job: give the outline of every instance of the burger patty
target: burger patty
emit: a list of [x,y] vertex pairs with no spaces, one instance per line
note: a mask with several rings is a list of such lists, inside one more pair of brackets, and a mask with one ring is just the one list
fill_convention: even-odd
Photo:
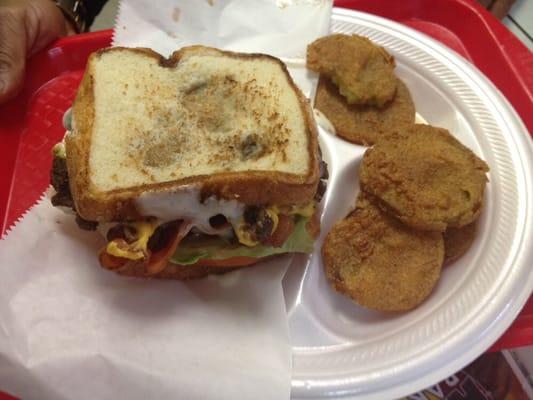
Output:
[[66,159],[58,156],[54,156],[52,165],[51,176],[51,183],[56,192],[56,193],[51,199],[53,206],[65,206],[74,209],[74,204],[69,185],[68,173],[66,163]]
[[76,223],[81,229],[88,230],[95,230],[99,223],[95,221],[89,221],[82,218],[76,211],[70,188],[67,168],[66,163],[66,159],[58,156],[54,156],[51,171],[51,183],[56,192],[51,200],[53,206],[61,206],[71,208],[76,214]]

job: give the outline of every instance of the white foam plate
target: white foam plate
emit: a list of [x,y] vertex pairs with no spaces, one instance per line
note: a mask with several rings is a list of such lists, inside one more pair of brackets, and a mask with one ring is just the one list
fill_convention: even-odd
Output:
[[419,114],[430,124],[446,128],[490,165],[489,179],[478,234],[472,247],[466,255],[443,271],[441,279],[431,296],[418,308],[406,313],[387,315],[366,310],[331,289],[325,279],[320,253],[323,238],[335,222],[343,218],[353,205],[359,189],[358,170],[365,148],[344,141],[322,130],[320,134],[321,147],[330,170],[329,187],[323,202],[322,233],[313,255],[296,257],[283,282],[288,312],[293,352],[292,398],[327,398],[388,399],[400,397],[432,385],[463,367],[482,353],[506,330],[517,315],[532,291],[533,276],[530,272],[533,261],[533,150],[527,130],[505,98],[477,69],[455,53],[427,36],[399,24],[375,16],[334,8],[331,31],[366,35],[385,48],[396,57],[398,74],[409,87]]

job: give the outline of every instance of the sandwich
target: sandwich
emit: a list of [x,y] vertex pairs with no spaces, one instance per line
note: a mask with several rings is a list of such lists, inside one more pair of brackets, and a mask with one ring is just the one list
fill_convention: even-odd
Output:
[[326,168],[321,160],[316,128],[309,102],[296,86],[282,61],[268,55],[235,53],[201,46],[190,46],[175,52],[167,59],[148,49],[106,48],[91,55],[71,110],[64,120],[67,132],[63,141],[55,146],[51,177],[55,193],[51,203],[72,209],[81,228],[98,230],[107,239],[98,256],[101,266],[124,275],[184,279],[197,278],[254,264],[263,259],[277,254],[312,251],[314,238],[319,234],[318,204],[325,190]]

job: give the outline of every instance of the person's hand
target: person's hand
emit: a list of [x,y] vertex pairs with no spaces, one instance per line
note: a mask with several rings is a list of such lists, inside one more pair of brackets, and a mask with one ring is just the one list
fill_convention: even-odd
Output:
[[75,33],[73,28],[53,1],[49,0],[0,0],[0,104],[15,96],[22,86],[24,79],[26,62],[26,58],[44,47],[56,38]]
[[509,11],[515,2],[515,0],[477,0],[481,5],[492,13],[495,17],[499,19],[503,19],[509,12]]

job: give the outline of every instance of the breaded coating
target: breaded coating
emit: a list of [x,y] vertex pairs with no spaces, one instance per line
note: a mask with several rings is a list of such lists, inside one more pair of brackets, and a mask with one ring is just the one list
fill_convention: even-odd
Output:
[[479,158],[444,129],[416,123],[410,128],[383,138],[373,147],[366,151],[359,171],[361,187],[379,199],[379,204],[388,212],[410,226],[418,229],[444,231],[449,227],[462,227],[476,220],[480,213],[487,180],[486,173],[489,169],[486,163]]
[[461,228],[448,228],[443,234],[445,250],[444,264],[448,264],[451,263],[459,258],[468,251],[474,241],[477,230],[477,220]]
[[392,217],[386,214],[368,200],[364,193],[357,201],[356,209],[345,219],[337,223],[327,235],[322,248],[322,255],[327,279],[337,291],[350,297],[362,306],[379,311],[404,311],[414,308],[427,298],[435,286],[439,278],[444,256],[443,238],[441,232],[427,232],[411,229]]
[[356,35],[334,34],[317,39],[307,47],[307,67],[312,70],[328,76],[339,88],[340,92],[350,104],[369,105],[382,107],[394,97],[396,91],[397,81],[393,71],[395,66],[394,58],[381,47],[374,44],[367,38]]
[[401,80],[397,78],[397,90],[393,100],[381,108],[370,106],[349,105],[342,95],[338,92],[338,88],[326,77],[321,75],[318,85],[315,100],[315,107],[325,115],[335,128],[337,135],[351,142],[362,145],[373,145],[381,136],[394,130],[407,128],[415,123],[415,107],[408,89]]

